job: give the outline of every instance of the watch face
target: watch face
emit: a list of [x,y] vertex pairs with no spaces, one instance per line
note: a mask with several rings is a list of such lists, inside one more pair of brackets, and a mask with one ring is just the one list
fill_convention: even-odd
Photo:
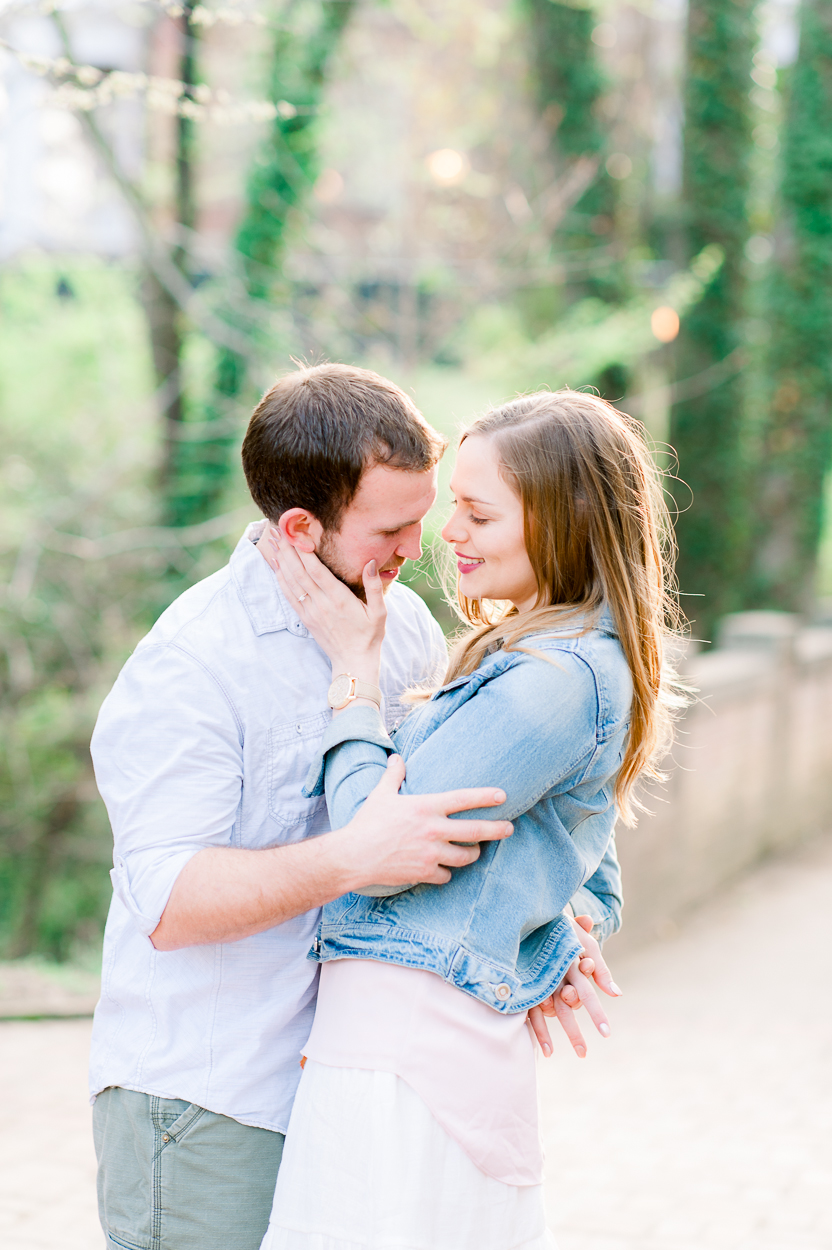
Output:
[[348,674],[342,674],[335,678],[329,688],[328,695],[328,704],[334,709],[341,709],[349,700],[353,686],[353,680]]

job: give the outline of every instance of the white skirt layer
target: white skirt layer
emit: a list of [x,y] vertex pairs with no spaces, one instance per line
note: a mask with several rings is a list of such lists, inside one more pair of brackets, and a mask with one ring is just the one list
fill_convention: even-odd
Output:
[[390,1072],[331,1067],[308,1060],[304,1071],[288,1129],[270,1223],[260,1250],[555,1250],[554,1238],[546,1231],[542,1186],[512,1186],[485,1175],[443,1129],[419,1096],[399,1077]]

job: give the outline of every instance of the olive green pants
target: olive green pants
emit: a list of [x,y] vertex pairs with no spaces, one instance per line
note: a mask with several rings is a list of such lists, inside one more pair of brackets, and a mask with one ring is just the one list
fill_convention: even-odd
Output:
[[129,1250],[258,1250],[268,1225],[284,1140],[283,1134],[249,1126],[182,1100],[167,1099],[111,1086],[99,1095],[93,1107],[93,1127],[98,1166],[98,1208],[108,1247],[125,1247]]

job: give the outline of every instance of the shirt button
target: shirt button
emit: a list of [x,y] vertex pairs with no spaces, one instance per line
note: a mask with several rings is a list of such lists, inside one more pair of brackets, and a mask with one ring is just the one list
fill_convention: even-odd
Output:
[[296,724],[296,732],[299,734],[303,733],[302,732],[302,726],[298,724],[297,726]]
[[495,993],[498,999],[504,1001],[510,998],[511,994],[511,989],[509,985],[505,983],[500,983],[495,988]]
[[162,1138],[163,1143],[167,1143],[171,1140],[169,1134],[165,1133]]

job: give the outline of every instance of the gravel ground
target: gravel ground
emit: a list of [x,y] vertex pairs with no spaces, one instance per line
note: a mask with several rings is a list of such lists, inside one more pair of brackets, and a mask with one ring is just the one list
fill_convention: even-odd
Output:
[[[612,1039],[591,1038],[589,1058],[580,1063],[562,1046],[540,1067],[550,1215],[560,1250],[832,1250],[832,949],[828,918],[832,910],[832,839],[827,837],[787,859],[773,861],[695,916],[675,938],[620,958],[613,970],[625,996],[611,1007]],[[0,1245],[5,1250],[103,1250],[95,1208],[94,1165],[85,1077],[90,1020],[0,1022]]]

